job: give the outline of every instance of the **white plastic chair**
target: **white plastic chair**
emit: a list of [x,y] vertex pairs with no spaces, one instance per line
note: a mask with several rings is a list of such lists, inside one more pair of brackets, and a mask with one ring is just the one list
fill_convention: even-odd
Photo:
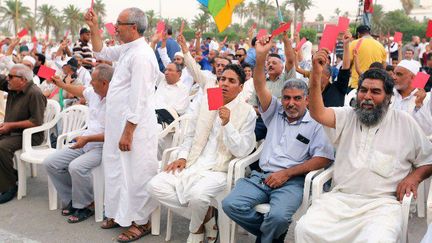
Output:
[[[63,134],[58,137],[57,144],[58,145],[64,141],[66,135],[63,135],[66,133],[85,129],[87,125],[88,107],[80,105],[76,105],[68,108],[58,114],[51,120],[38,128],[32,128],[24,130],[23,135],[23,149],[17,164],[18,170],[18,179],[19,183],[18,190],[18,199],[20,199],[26,195],[26,168],[25,163],[36,164],[34,165],[42,164],[45,158],[56,151],[56,149],[51,147],[49,136],[49,130],[55,126],[60,119],[62,119],[63,125]],[[47,143],[42,148],[41,146],[35,147],[31,146],[31,135],[41,131],[46,131]],[[48,176],[49,202],[49,207],[51,211],[57,209],[57,191],[52,190],[53,186],[51,181]],[[34,175],[37,173],[34,167]],[[50,104],[54,104],[50,101],[49,99]]]
[[[219,242],[230,242],[230,220],[228,216],[223,212],[222,205],[222,200],[228,195],[231,190],[233,181],[233,171],[235,164],[241,160],[240,157],[232,160],[229,164],[229,168],[227,174],[227,186],[224,191],[220,193],[211,201],[210,205],[218,210],[218,215],[219,237]],[[162,158],[162,165],[161,163],[162,168],[171,161],[173,161],[178,151],[179,147],[174,147],[164,151]],[[166,241],[170,241],[172,232],[172,212],[168,207],[167,218]]]
[[[334,168],[333,166],[325,170],[317,176],[315,178],[313,182],[312,189],[312,201],[318,198],[324,193],[323,191],[323,187],[325,183],[326,183],[331,179],[333,175]],[[408,222],[409,218],[410,206],[413,195],[412,192],[409,197],[405,195],[402,201],[402,216],[403,220],[402,225],[402,236],[401,243],[407,243],[408,241]]]
[[358,90],[354,89],[350,91],[345,97],[344,102],[344,106],[351,106],[351,101],[356,99],[357,91]]
[[[44,123],[40,126],[35,127],[26,129],[23,132],[23,149],[15,151],[14,158],[15,162],[18,173],[18,186],[17,199],[19,200],[26,195],[26,176],[27,176],[25,164],[22,163],[20,158],[23,152],[30,150],[29,148],[37,150],[38,149],[51,149],[51,143],[49,134],[49,130],[55,126],[59,118],[60,114],[60,106],[57,101],[53,100],[48,100],[44,115]],[[31,135],[40,132],[44,132],[45,139],[43,143],[37,146],[32,147],[31,142]]]
[[[243,159],[242,159],[235,164],[235,170],[234,168],[235,175],[234,179],[236,183],[238,179],[246,177],[247,170],[251,164],[259,160],[261,153],[263,149],[263,139],[254,153]],[[311,203],[310,196],[312,180],[317,174],[323,171],[323,169],[312,171],[306,175],[305,179],[302,204],[298,210],[302,214],[304,214]],[[255,209],[258,213],[265,214],[269,212],[271,208],[270,204],[260,204],[255,206]],[[236,225],[234,221],[230,221],[231,229],[230,242],[235,242],[236,229]]]

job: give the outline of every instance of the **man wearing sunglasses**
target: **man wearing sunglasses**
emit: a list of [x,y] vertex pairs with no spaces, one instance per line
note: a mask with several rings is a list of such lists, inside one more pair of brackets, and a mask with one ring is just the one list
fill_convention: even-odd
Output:
[[239,48],[236,52],[235,56],[237,60],[238,60],[240,65],[243,65],[245,63],[246,55],[247,57],[246,50],[243,48]]
[[[33,78],[33,73],[31,69],[22,64],[15,64],[10,71],[8,77],[0,75],[0,90],[8,92],[8,97],[6,105],[6,109],[4,122],[0,124],[0,204],[5,203],[13,199],[17,191],[17,173],[13,166],[13,158],[15,151],[22,148],[22,133],[24,129],[41,125],[43,123],[44,113],[47,101],[39,88],[32,82]],[[32,136],[32,144],[35,145],[42,143],[44,137],[43,133],[37,133]]]

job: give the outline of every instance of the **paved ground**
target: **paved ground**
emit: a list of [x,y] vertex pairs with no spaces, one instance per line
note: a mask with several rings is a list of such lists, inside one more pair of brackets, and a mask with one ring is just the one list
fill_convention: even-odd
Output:
[[[96,223],[93,218],[77,224],[68,224],[63,216],[61,216],[59,210],[53,211],[48,211],[48,199],[46,175],[39,167],[39,176],[36,178],[28,178],[28,189],[27,196],[21,200],[16,199],[6,204],[0,206],[0,243],[9,243],[60,242],[64,243],[81,242],[111,242],[115,241],[115,237],[121,232],[121,229],[103,230],[99,228],[99,223]],[[426,220],[412,215],[409,226],[409,243],[418,243],[426,232]],[[174,216],[173,232],[171,242],[185,242],[188,234],[188,221],[178,216]],[[162,215],[161,236],[147,236],[137,242],[143,242],[160,243],[165,242],[166,212],[164,209]],[[241,243],[254,242],[253,237],[248,236],[241,232],[238,233],[237,242]],[[286,242],[293,242],[293,235],[294,223],[290,229]]]

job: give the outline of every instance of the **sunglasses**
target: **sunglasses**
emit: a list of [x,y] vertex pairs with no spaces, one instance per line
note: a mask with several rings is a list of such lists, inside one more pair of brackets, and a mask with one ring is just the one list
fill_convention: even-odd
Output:
[[23,78],[23,76],[9,74],[8,77],[10,79],[15,78],[13,77],[19,78]]
[[241,57],[245,55],[240,54],[236,54],[235,57]]

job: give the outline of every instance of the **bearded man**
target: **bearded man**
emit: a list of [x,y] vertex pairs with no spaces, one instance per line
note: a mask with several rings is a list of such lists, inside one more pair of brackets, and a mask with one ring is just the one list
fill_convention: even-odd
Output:
[[334,188],[313,202],[307,213],[300,219],[295,231],[296,242],[399,242],[402,238],[402,218],[401,201],[404,196],[413,193],[416,199],[418,184],[432,174],[432,145],[412,117],[406,112],[388,108],[393,94],[393,80],[384,70],[370,69],[363,74],[359,81],[359,88],[357,96],[357,107],[324,108],[321,94],[321,77],[323,69],[327,61],[327,52],[323,49],[314,56],[312,75],[310,81],[310,89],[309,104],[311,116],[318,122],[322,124],[330,140],[336,148],[333,179]]

